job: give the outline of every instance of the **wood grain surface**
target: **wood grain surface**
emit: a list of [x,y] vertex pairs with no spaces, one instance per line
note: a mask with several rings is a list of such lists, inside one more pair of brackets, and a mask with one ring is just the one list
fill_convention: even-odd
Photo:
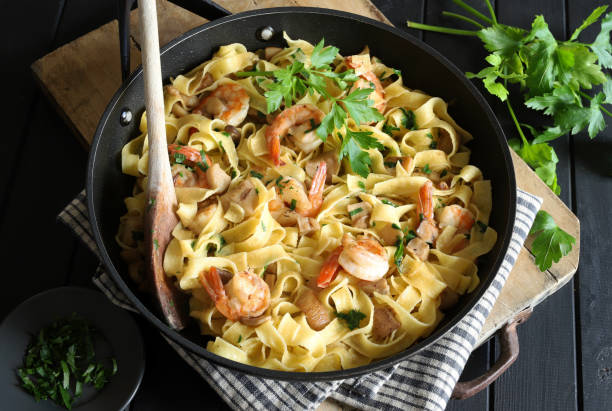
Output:
[[[88,129],[91,136],[104,107],[120,83],[120,76],[116,28],[114,0],[101,0],[93,3],[76,0],[23,1],[5,4],[6,24],[0,28],[0,55],[12,63],[4,65],[7,93],[17,97],[4,109],[6,138],[0,141],[4,153],[12,153],[0,164],[0,231],[4,238],[12,238],[0,250],[0,258],[18,271],[18,262],[32,258],[28,247],[20,246],[31,241],[22,224],[35,224],[49,242],[31,264],[31,276],[9,275],[5,289],[10,291],[2,301],[2,314],[20,301],[44,289],[65,284],[91,286],[90,277],[97,264],[96,259],[62,227],[52,222],[64,203],[82,188],[87,157],[66,135],[67,129],[40,96],[29,77],[27,67],[37,58],[82,39],[106,24],[113,27],[98,42],[99,64],[88,67],[74,55],[67,61],[56,55],[56,69],[72,72],[81,81],[67,83],[49,67],[37,68],[48,77],[48,84],[59,82],[50,100],[56,102],[56,95],[74,96],[74,89],[86,90],[73,101],[66,101],[76,110],[87,110],[80,128],[73,125],[73,131]],[[449,402],[448,410],[504,410],[527,409],[549,410],[606,409],[611,402],[612,334],[608,326],[612,320],[612,286],[606,270],[612,263],[608,238],[612,235],[609,209],[612,136],[609,128],[596,140],[591,142],[583,135],[558,139],[554,145],[560,160],[558,169],[561,199],[580,216],[583,230],[580,273],[565,287],[545,300],[528,321],[520,327],[521,352],[518,361],[491,387],[470,400]],[[147,370],[141,387],[130,407],[131,410],[195,409],[205,404],[211,409],[229,409],[209,386],[167,346],[154,327],[139,319],[147,344]],[[470,28],[440,15],[441,10],[462,11],[450,0],[372,0],[392,23],[439,50],[463,70],[475,71],[481,68],[485,54],[478,40],[407,30],[405,20]],[[528,28],[535,14],[544,14],[555,36],[565,38],[600,2],[593,0],[539,0],[517,3],[510,0],[498,0],[493,4],[501,22]],[[473,353],[462,378],[474,377],[488,366],[496,354],[495,343],[487,343]],[[47,169],[44,181],[62,181],[62,184],[45,184],[35,192],[28,188],[33,180],[40,181],[39,172],[31,165],[59,157],[69,159]],[[113,83],[105,93],[89,89],[87,70],[106,74]],[[503,105],[486,95],[509,138],[514,136],[514,129]],[[554,291],[567,276],[555,277],[555,266],[543,276],[534,271],[533,283],[548,283]],[[188,21],[176,20],[171,38],[206,20],[192,14]],[[201,0],[175,0],[182,5],[198,12],[207,8]],[[542,125],[542,118],[517,109],[520,119],[535,125]],[[592,41],[598,24],[585,31],[586,40]],[[514,282],[517,265],[500,300]],[[169,15],[176,7],[165,2],[157,7],[167,7]],[[470,1],[481,12],[487,9],[478,1]],[[529,262],[532,257],[525,250],[520,261]],[[97,99],[98,111],[88,109],[93,99]],[[182,19],[190,15],[182,10],[175,18]],[[532,276],[518,276],[528,283]],[[138,48],[132,47],[133,56],[138,56]],[[181,397],[170,393],[182,391]],[[168,379],[167,374],[181,377]],[[223,2],[231,10],[231,2]],[[139,63],[135,57],[132,67]]]

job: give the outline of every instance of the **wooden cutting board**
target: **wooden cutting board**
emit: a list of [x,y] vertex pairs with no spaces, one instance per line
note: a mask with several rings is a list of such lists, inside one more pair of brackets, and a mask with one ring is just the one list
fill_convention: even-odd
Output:
[[[98,122],[112,96],[121,84],[119,57],[118,22],[113,21],[61,47],[33,63],[32,69],[43,90],[54,104],[83,144],[88,147],[92,140]],[[524,161],[512,152],[517,182],[520,188],[544,199],[543,208],[552,215],[559,226],[576,238],[576,243],[571,253],[545,272],[540,272],[530,251],[531,239],[527,241],[521,252],[514,268],[483,328],[478,343],[480,345],[523,310],[536,305],[568,282],[576,271],[578,265],[580,244],[580,225],[578,219],[552,191],[538,178]],[[351,12],[389,23],[383,14],[368,0],[246,0],[217,0],[218,3],[233,13],[260,8],[284,6],[307,6],[332,8]],[[160,44],[165,44],[182,33],[208,21],[165,0],[158,0],[158,7]],[[134,11],[131,16],[132,50],[132,70],[140,64],[139,39],[137,15]]]

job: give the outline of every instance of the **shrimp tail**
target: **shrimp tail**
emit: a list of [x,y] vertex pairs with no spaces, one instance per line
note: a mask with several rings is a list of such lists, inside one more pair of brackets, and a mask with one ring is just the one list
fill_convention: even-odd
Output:
[[329,256],[321,268],[320,273],[317,279],[317,286],[321,288],[326,288],[333,280],[340,266],[338,259],[344,247],[338,246]]
[[417,206],[417,212],[423,217],[421,218],[429,220],[433,219],[434,204],[433,203],[432,189],[433,187],[431,181],[428,180],[419,190],[419,196]]
[[199,277],[200,282],[208,294],[214,302],[219,312],[227,318],[233,321],[237,321],[239,317],[229,305],[229,300],[226,293],[220,276],[216,268],[217,267],[211,267],[209,271],[201,273]]
[[325,161],[321,161],[313,178],[310,189],[308,195],[309,200],[312,206],[309,213],[309,217],[318,214],[323,202],[323,194],[327,172],[327,164]]
[[278,135],[267,134],[266,136],[269,154],[270,158],[276,167],[281,165],[280,156],[280,139]]

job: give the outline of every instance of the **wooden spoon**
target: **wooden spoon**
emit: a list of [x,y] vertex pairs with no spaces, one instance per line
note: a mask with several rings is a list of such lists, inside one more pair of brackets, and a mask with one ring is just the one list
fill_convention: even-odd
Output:
[[153,291],[159,303],[162,313],[171,327],[178,330],[183,329],[187,323],[186,297],[165,273],[163,267],[163,258],[172,232],[178,221],[175,212],[177,201],[172,179],[167,147],[159,45],[156,6],[155,0],[139,0],[139,13],[142,30],[142,58],[149,151],[148,167],[147,200],[145,222],[145,241],[148,272]]

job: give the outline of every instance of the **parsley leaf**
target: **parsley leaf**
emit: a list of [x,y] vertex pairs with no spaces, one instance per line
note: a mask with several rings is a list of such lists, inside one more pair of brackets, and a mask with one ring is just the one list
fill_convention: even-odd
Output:
[[597,55],[600,65],[605,68],[612,68],[612,46],[610,43],[610,33],[612,30],[612,13],[608,13],[601,21],[601,30],[594,42],[590,46],[591,50]]
[[346,323],[346,326],[351,330],[359,327],[360,321],[367,317],[365,314],[355,309],[351,309],[350,311],[346,312],[336,312],[335,315]]
[[342,139],[339,156],[339,160],[341,160],[347,156],[352,170],[359,175],[366,179],[370,171],[371,159],[367,151],[361,151],[373,148],[381,149],[385,147],[374,138],[371,131],[353,131],[346,127],[346,133]]
[[401,265],[404,255],[404,242],[402,237],[398,235],[396,242],[396,250],[394,254],[394,262],[398,269],[399,271],[401,266]]
[[562,256],[566,256],[572,249],[572,247],[575,242],[575,238],[557,226],[552,217],[546,211],[540,210],[537,215],[530,232],[537,235],[532,244],[532,251],[535,257],[535,262],[541,271],[545,271],[551,267],[553,262],[558,262]]
[[314,48],[310,58],[312,67],[317,68],[321,68],[326,66],[332,63],[339,51],[337,47],[329,46],[324,48],[324,39],[322,38],[318,44]]
[[384,118],[378,110],[372,106],[372,101],[367,99],[374,90],[375,89],[357,89],[339,101],[341,101],[350,115],[357,124],[360,124],[383,120]]

